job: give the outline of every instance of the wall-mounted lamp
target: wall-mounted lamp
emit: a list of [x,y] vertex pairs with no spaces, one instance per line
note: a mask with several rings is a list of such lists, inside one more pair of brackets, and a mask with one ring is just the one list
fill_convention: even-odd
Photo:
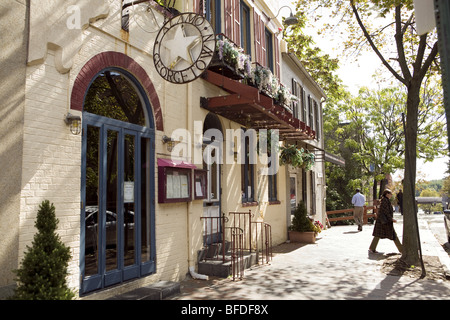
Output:
[[289,8],[290,12],[290,16],[285,18],[285,24],[289,26],[290,25],[294,25],[298,23],[299,22],[297,17],[294,16],[292,10],[289,6],[282,6],[279,10],[277,14],[274,18],[270,18],[273,19],[277,18],[280,13],[281,9],[285,8]]
[[167,149],[170,153],[172,151],[174,147],[178,142],[169,137],[165,135],[162,138],[162,140],[163,144],[167,144]]
[[70,126],[70,130],[72,134],[76,135],[80,134],[81,130],[81,118],[80,116],[72,115],[71,113],[67,113],[64,120],[66,124]]

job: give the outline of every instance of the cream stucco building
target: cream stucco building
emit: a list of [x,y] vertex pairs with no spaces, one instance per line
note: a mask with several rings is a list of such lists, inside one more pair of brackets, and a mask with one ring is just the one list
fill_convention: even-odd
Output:
[[[252,220],[271,225],[272,246],[287,241],[292,205],[304,199],[311,217],[323,223],[325,218],[325,187],[321,103],[325,98],[324,93],[293,55],[289,54],[279,32],[281,22],[274,18],[280,8],[277,1],[216,0],[198,1],[166,1],[175,7],[167,9],[153,1],[91,0],[15,0],[0,4],[2,11],[1,27],[0,150],[0,298],[10,295],[15,285],[12,270],[17,269],[35,232],[34,223],[39,204],[47,199],[55,205],[61,239],[71,248],[69,285],[83,298],[99,291],[106,296],[162,280],[182,281],[192,266],[197,271],[198,253],[209,242],[204,217],[219,218],[232,212],[251,212]],[[257,64],[272,72],[300,101],[279,105],[270,93],[263,94],[258,86],[228,73],[213,60],[224,54],[216,52],[208,70],[206,64],[212,56],[207,49],[195,53],[201,43],[189,32],[201,20],[177,21],[187,25],[177,31],[190,51],[177,50],[174,41],[163,43],[156,40],[165,23],[182,13],[195,12],[208,20],[219,40],[233,43],[250,57],[251,69]],[[255,153],[256,163],[248,155],[252,149],[252,139],[244,140],[240,150],[238,134],[254,131],[258,139],[263,129],[279,130],[280,144],[294,144],[315,156],[315,162],[309,170],[280,166],[274,175],[263,174],[272,164],[260,153]],[[190,58],[200,72],[187,82],[188,73],[168,73]],[[155,45],[161,50],[173,60],[170,68],[161,69],[155,61]],[[221,233],[220,223],[216,222],[215,233]],[[207,148],[219,143],[221,149]]]

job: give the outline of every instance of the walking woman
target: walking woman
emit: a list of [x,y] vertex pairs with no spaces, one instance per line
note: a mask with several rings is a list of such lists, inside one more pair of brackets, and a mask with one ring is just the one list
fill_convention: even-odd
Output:
[[399,251],[402,252],[402,245],[394,229],[393,224],[397,220],[393,219],[393,208],[391,204],[390,199],[392,197],[392,193],[389,189],[385,189],[382,194],[380,207],[377,216],[375,226],[373,232],[374,237],[369,249],[369,253],[379,253],[375,250],[380,239],[388,239],[393,240]]

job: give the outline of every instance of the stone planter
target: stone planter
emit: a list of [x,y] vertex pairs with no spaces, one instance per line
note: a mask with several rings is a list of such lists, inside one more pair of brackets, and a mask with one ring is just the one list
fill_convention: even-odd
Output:
[[315,243],[315,237],[316,239],[315,232],[311,231],[312,232],[303,232],[293,231],[289,231],[289,240],[292,242],[308,243],[311,244]]

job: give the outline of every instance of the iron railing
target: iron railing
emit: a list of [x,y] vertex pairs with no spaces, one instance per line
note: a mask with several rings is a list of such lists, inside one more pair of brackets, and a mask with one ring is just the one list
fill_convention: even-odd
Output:
[[230,212],[226,217],[224,213],[221,217],[201,217],[203,224],[203,244],[204,248],[201,252],[200,260],[220,260],[224,263],[230,260],[231,264],[231,272],[234,279],[243,277],[245,266],[245,261],[244,257],[247,253],[251,259],[252,254],[256,254],[256,262],[261,264],[268,263],[272,258],[272,243],[271,226],[265,222],[259,221],[252,221],[253,216],[250,209],[248,212]]

